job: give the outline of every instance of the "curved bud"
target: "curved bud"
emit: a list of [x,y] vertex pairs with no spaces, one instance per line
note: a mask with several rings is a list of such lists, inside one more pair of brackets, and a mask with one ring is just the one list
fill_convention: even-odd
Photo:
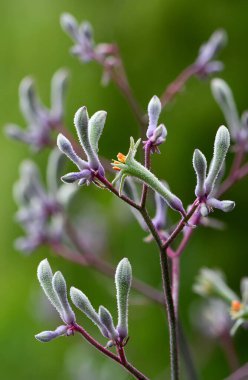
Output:
[[216,56],[221,49],[226,45],[227,41],[227,35],[225,31],[226,30],[220,29],[214,32],[210,37],[208,41],[200,47],[200,51],[197,59],[196,62],[198,65],[202,66],[206,65],[209,61],[216,57]]
[[29,137],[27,133],[21,129],[18,125],[14,124],[7,124],[5,127],[5,132],[6,136],[14,140],[16,140],[21,141],[26,143],[29,142]]
[[68,79],[69,75],[67,70],[61,69],[55,73],[52,79],[51,92],[51,99],[52,113],[56,120],[57,121],[61,120],[63,116],[64,112],[65,98],[68,85]]
[[84,150],[87,156],[89,163],[90,167],[94,170],[98,170],[98,169],[100,165],[98,157],[91,145],[89,137],[89,127],[88,129],[89,120],[88,113],[86,107],[81,107],[76,113],[74,119],[74,123],[80,143]]
[[83,292],[78,289],[74,287],[71,287],[70,292],[70,296],[73,303],[77,308],[81,311],[99,328],[101,332],[105,337],[109,338],[108,333],[106,329],[102,324],[100,320],[99,316],[92,305],[88,298]]
[[61,177],[61,179],[63,182],[68,184],[73,183],[81,179],[82,178],[81,173],[82,172],[72,172],[70,173],[69,173]]
[[74,163],[75,163],[78,168],[82,170],[88,168],[88,166],[87,162],[81,159],[76,153],[73,148],[71,143],[70,142],[64,135],[60,133],[57,138],[57,145],[61,152],[62,152]]
[[118,321],[117,330],[119,335],[122,340],[126,338],[128,334],[128,300],[132,279],[132,269],[130,264],[127,258],[123,258],[119,263],[116,269],[115,277],[115,281],[117,293],[116,296],[117,300],[118,312]]
[[[156,229],[160,230],[164,228],[165,228],[167,216],[167,205],[163,197],[161,197],[156,191],[154,194],[156,209],[156,213],[152,221]],[[164,181],[163,180],[164,185],[168,187],[168,184]]]
[[205,192],[205,188],[204,184],[206,177],[207,163],[206,159],[204,155],[200,150],[196,149],[194,152],[193,157],[193,165],[197,178],[197,184],[195,190],[195,195],[198,197],[204,196]]
[[106,111],[98,111],[90,118],[89,123],[89,139],[92,147],[95,152],[97,153],[99,149],[98,150],[98,145],[99,139],[102,133],[106,119],[107,113]]
[[160,100],[157,96],[153,96],[148,105],[148,113],[149,123],[146,135],[148,139],[149,138],[152,136],[155,129],[157,127],[159,116],[161,112],[161,104]]
[[78,40],[79,35],[78,32],[78,28],[79,28],[78,24],[76,20],[71,14],[67,13],[63,13],[60,18],[60,23],[63,30],[74,40]]
[[213,158],[211,164],[205,183],[206,190],[206,194],[209,194],[213,188],[217,177],[220,171],[230,145],[230,135],[228,130],[225,126],[221,126],[218,130],[215,138]]
[[211,207],[219,209],[223,211],[224,212],[229,212],[233,210],[235,206],[235,202],[234,201],[226,200],[221,201],[214,198],[210,198],[209,200],[208,198],[207,204]]
[[110,313],[105,307],[101,306],[99,308],[99,317],[101,322],[105,327],[109,333],[109,337],[113,340],[117,340],[119,336],[114,326],[112,315]]
[[44,331],[36,335],[35,334],[35,338],[39,341],[44,343],[49,342],[54,339],[55,339],[60,336],[65,335],[67,332],[67,326],[61,325],[63,326],[59,326],[55,331]]
[[87,41],[91,46],[93,43],[93,30],[92,26],[88,21],[84,21],[79,27],[79,36],[80,36],[82,40],[81,41],[85,43]]
[[61,316],[65,323],[70,324],[75,322],[75,315],[70,306],[68,301],[67,294],[67,289],[66,282],[61,272],[57,271],[53,277],[52,283],[54,290],[57,294],[63,309]]
[[236,106],[231,89],[225,81],[221,79],[213,79],[211,82],[212,93],[215,99],[222,111],[224,115],[232,137],[234,139],[236,139],[240,128],[240,120]]
[[63,309],[57,294],[54,290],[53,285],[52,287],[53,274],[51,268],[47,259],[43,259],[40,263],[38,267],[37,274],[38,279],[43,290],[49,300],[59,313],[61,316]]

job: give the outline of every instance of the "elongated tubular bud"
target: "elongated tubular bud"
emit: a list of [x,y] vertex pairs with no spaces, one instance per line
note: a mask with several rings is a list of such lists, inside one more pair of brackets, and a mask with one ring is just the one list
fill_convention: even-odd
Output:
[[35,334],[35,338],[39,341],[44,343],[49,342],[52,340],[57,338],[58,337],[66,334],[68,327],[64,325],[61,326],[60,326],[54,331],[44,331],[36,335]]
[[98,170],[100,163],[97,155],[93,149],[90,142],[89,137],[89,130],[88,126],[89,122],[89,119],[86,107],[81,107],[76,113],[74,119],[74,124],[76,128],[79,140],[87,156],[89,163],[90,167],[94,170]]
[[99,328],[101,332],[105,337],[110,338],[106,329],[102,324],[100,320],[99,316],[94,308],[88,298],[83,292],[78,289],[74,287],[71,287],[70,292],[70,296],[73,303],[77,308],[81,311]]
[[68,83],[68,74],[67,70],[61,69],[55,73],[52,79],[51,92],[51,103],[53,115],[58,119],[58,122],[63,117],[64,111],[65,99]]
[[98,145],[99,139],[102,133],[104,126],[106,120],[107,112],[103,111],[98,111],[90,118],[89,123],[89,139],[93,150],[97,153],[99,149],[98,150]]
[[[156,213],[152,221],[155,227],[159,230],[164,229],[166,224],[167,210],[167,204],[164,199],[164,198],[160,196],[161,195],[156,192],[154,193],[156,208]],[[165,182],[164,185],[166,186]]]
[[123,258],[119,263],[116,270],[115,277],[115,281],[117,293],[116,296],[117,300],[118,312],[118,321],[117,330],[121,339],[125,339],[128,335],[128,300],[132,279],[132,269],[130,264],[127,258]]
[[201,151],[197,149],[194,151],[193,160],[193,166],[196,173],[197,179],[197,184],[195,190],[195,195],[198,197],[204,196],[205,192],[205,188],[204,183],[206,178],[207,162],[205,157]]
[[236,139],[238,133],[241,125],[240,120],[236,106],[231,89],[225,81],[221,79],[213,79],[211,82],[212,93],[215,99],[222,111],[224,115],[232,137],[234,139]]
[[157,96],[153,96],[148,105],[148,113],[149,123],[146,135],[147,135],[147,138],[150,138],[152,136],[155,129],[157,127],[159,116],[161,112],[161,103],[158,97]]
[[59,313],[61,315],[63,311],[63,309],[60,301],[57,294],[54,289],[52,285],[53,274],[51,268],[47,259],[43,259],[40,263],[38,267],[37,274],[38,279],[43,290],[49,300]]
[[39,123],[39,118],[41,111],[41,106],[39,101],[38,100],[33,80],[28,77],[23,79],[20,85],[19,91],[20,97],[20,108],[28,123],[34,126],[38,123]]
[[81,159],[76,153],[73,148],[71,143],[70,142],[64,135],[60,133],[57,138],[57,145],[61,152],[62,152],[81,170],[88,168],[88,166],[87,162]]
[[141,181],[146,183],[150,188],[159,193],[169,206],[173,209],[179,212],[183,215],[185,215],[185,211],[181,200],[175,195],[165,186],[159,181],[157,177],[141,164],[135,160],[133,160],[131,165],[129,165],[127,170],[122,171],[128,175],[131,175],[135,177],[140,179]]
[[215,139],[214,148],[214,152],[212,162],[209,171],[208,175],[205,182],[206,192],[206,194],[209,194],[213,188],[215,183],[215,181],[220,171],[230,145],[230,135],[228,130],[225,126],[221,126],[218,130]]
[[199,54],[196,63],[201,66],[205,65],[210,61],[215,58],[219,51],[226,45],[227,41],[227,35],[225,31],[226,30],[220,29],[218,30],[217,30],[212,34],[207,42],[201,46]]
[[69,304],[67,296],[67,289],[66,282],[61,272],[57,271],[59,272],[56,272],[53,278],[52,284],[55,292],[57,293],[59,299],[62,306],[63,311],[61,316],[65,323],[70,324],[76,322],[75,315]]
[[109,333],[109,337],[114,340],[117,340],[118,336],[119,336],[114,326],[112,315],[110,313],[105,307],[101,306],[99,308],[99,317],[101,322],[105,327]]
[[233,210],[235,206],[235,202],[234,201],[226,200],[221,201],[217,199],[213,198],[209,198],[211,199],[208,199],[207,204],[211,207],[219,209],[223,211],[224,212],[229,212]]

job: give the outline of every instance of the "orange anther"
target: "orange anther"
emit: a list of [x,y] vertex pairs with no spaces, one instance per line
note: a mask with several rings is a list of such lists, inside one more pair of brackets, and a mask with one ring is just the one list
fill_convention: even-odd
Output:
[[237,300],[233,300],[231,304],[231,311],[235,313],[239,312],[242,308],[243,304],[242,306],[241,302]]
[[120,153],[119,152],[117,156],[118,160],[122,163],[125,163],[126,161],[126,156],[124,154]]

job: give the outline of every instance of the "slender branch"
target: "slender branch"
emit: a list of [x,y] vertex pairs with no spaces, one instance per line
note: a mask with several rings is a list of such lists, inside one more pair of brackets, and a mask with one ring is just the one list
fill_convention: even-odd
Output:
[[160,98],[161,102],[163,108],[167,103],[172,101],[176,94],[180,92],[188,80],[189,79],[196,73],[197,69],[195,65],[193,64],[184,69],[174,81],[170,84],[168,86],[163,93]]
[[124,367],[127,371],[128,372],[133,375],[133,377],[139,380],[149,380],[148,378],[127,361],[123,362],[118,356],[114,354],[106,348],[104,347],[92,337],[79,325],[75,323],[75,324],[72,325],[72,330],[76,331],[82,335],[87,341],[99,351]]
[[[146,142],[144,149],[145,153],[144,167],[145,166],[149,171],[151,167],[151,148],[152,144],[150,141]],[[140,208],[144,209],[146,204],[147,197],[148,191],[148,187],[145,183],[143,184],[142,193],[140,207]]]

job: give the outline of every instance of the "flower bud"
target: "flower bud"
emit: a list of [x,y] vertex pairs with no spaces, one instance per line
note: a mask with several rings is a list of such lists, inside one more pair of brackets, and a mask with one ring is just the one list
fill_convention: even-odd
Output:
[[19,91],[20,95],[20,108],[28,123],[32,125],[40,124],[40,116],[42,112],[42,109],[36,93],[34,83],[32,79],[28,77],[23,79],[20,85]]
[[78,24],[76,20],[71,14],[67,13],[63,13],[61,16],[60,21],[61,26],[64,31],[74,40],[78,40],[79,37],[78,32]]
[[58,337],[66,334],[67,332],[68,327],[64,325],[61,325],[63,326],[59,326],[55,331],[44,331],[36,335],[35,336],[36,339],[41,342],[46,343],[44,342],[49,342],[54,339]]
[[98,157],[96,153],[93,149],[90,142],[89,135],[89,127],[88,129],[89,120],[88,113],[86,107],[81,107],[76,113],[74,118],[74,122],[80,143],[84,150],[87,156],[89,162],[89,166],[94,170],[98,170],[98,169],[100,165]]
[[132,279],[132,269],[130,264],[127,258],[123,258],[119,263],[116,270],[115,277],[115,281],[117,293],[116,295],[117,299],[118,313],[118,321],[117,330],[119,335],[122,340],[126,338],[128,334],[128,300]]
[[210,61],[215,58],[219,51],[226,45],[227,41],[227,35],[225,31],[226,30],[219,29],[212,34],[207,42],[201,46],[197,60],[196,59],[196,64],[200,66],[204,66],[205,65]]
[[213,79],[211,83],[211,87],[213,95],[215,99],[222,111],[225,117],[230,132],[233,139],[237,138],[240,127],[240,120],[232,92],[230,88],[224,80],[220,79]]
[[218,130],[215,139],[214,148],[214,152],[212,162],[205,183],[206,190],[206,194],[209,194],[212,190],[214,186],[215,182],[216,179],[220,171],[226,156],[228,150],[230,145],[230,135],[227,128],[225,126],[221,126]]
[[155,129],[157,127],[159,116],[161,112],[161,104],[160,100],[157,96],[153,96],[148,105],[148,113],[149,123],[146,135],[147,135],[147,138],[150,138],[152,136]]
[[201,151],[197,149],[194,151],[193,160],[193,165],[197,178],[197,184],[195,190],[195,194],[198,198],[204,196],[205,192],[205,188],[204,183],[206,178],[207,162],[205,157]]
[[233,210],[235,206],[235,202],[227,200],[225,200],[221,201],[214,198],[209,198],[207,202],[208,206],[222,210],[224,212],[229,212]]
[[68,73],[66,70],[62,69],[62,70],[57,71],[54,75],[52,79],[51,90],[51,103],[52,109],[51,109],[53,117],[55,118],[55,122],[59,122],[62,119],[64,112],[65,97],[67,89],[68,83]]
[[98,111],[90,118],[89,123],[89,139],[93,150],[97,153],[99,149],[98,148],[98,142],[103,130],[104,126],[106,120],[107,112],[103,111]]
[[62,152],[74,163],[75,163],[78,168],[82,170],[86,168],[88,168],[87,162],[81,159],[76,153],[73,148],[71,143],[70,142],[64,135],[60,133],[57,138],[57,145],[61,152]]
[[243,304],[248,305],[248,277],[244,277],[243,279],[242,277],[241,284],[241,290],[242,300]]
[[70,306],[68,301],[67,294],[67,289],[66,282],[61,272],[57,271],[59,272],[56,272],[53,278],[52,283],[54,290],[57,294],[59,299],[62,306],[62,312],[61,316],[64,321],[66,324],[70,324],[75,322],[75,315]]
[[165,140],[167,135],[167,131],[166,127],[162,124],[160,124],[154,131],[151,137],[150,136],[150,141],[155,145],[159,145],[163,143]]
[[113,340],[117,340],[118,336],[118,334],[114,326],[112,315],[110,313],[105,307],[101,306],[99,308],[99,317],[101,322],[105,327],[109,333],[109,337]]
[[56,308],[60,315],[62,315],[63,309],[60,301],[57,294],[54,289],[52,285],[53,275],[51,268],[47,259],[45,259],[40,262],[37,272],[38,279],[43,290],[47,297],[55,308]]
[[105,337],[109,338],[108,333],[106,329],[102,324],[100,320],[99,316],[92,305],[88,298],[83,292],[78,289],[74,287],[71,287],[70,292],[70,296],[73,303],[77,308],[81,311],[99,328],[101,332]]

